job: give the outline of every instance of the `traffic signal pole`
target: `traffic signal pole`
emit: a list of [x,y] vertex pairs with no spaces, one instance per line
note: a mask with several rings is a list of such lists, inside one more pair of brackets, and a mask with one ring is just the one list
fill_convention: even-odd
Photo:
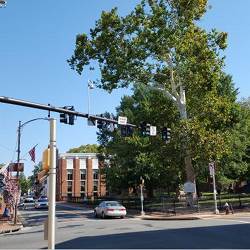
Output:
[[[52,111],[50,112],[64,113],[69,115],[73,115],[77,117],[88,118],[95,120],[98,120],[111,123],[118,124],[118,121],[116,120],[111,119],[103,117],[98,116],[96,115],[92,115],[68,109],[56,107],[49,105],[40,104],[23,100],[13,98],[2,96],[0,96],[0,103],[12,104],[13,105],[21,106],[38,109],[43,110]],[[133,127],[137,127],[136,125],[127,123],[126,126]]]
[[50,120],[50,159],[49,180],[49,201],[48,222],[48,249],[55,249],[55,239],[56,209],[56,119],[52,118]]

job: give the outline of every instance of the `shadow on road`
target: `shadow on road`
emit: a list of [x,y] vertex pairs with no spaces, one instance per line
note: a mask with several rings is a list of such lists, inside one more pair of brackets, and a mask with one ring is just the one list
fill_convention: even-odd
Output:
[[195,249],[199,248],[208,249],[214,248],[221,249],[231,249],[235,248],[240,249],[249,248],[250,244],[250,240],[249,236],[250,228],[250,224],[236,224],[238,225],[215,226],[179,229],[175,229],[151,231],[117,234],[98,236],[93,236],[79,237],[56,245],[56,249],[95,249],[99,248],[114,249],[125,249],[123,248],[132,249],[130,248],[136,249],[141,248],[148,249],[152,249],[156,248],[160,249],[164,248]]

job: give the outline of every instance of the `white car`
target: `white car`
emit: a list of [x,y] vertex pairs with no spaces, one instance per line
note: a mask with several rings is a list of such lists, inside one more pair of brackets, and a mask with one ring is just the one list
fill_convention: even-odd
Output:
[[39,199],[35,201],[35,207],[36,209],[41,208],[48,208],[48,199],[46,198],[39,198]]
[[120,202],[114,201],[102,201],[94,210],[94,216],[97,217],[105,218],[106,217],[118,217],[123,218],[125,217],[127,212],[126,213],[126,208],[119,203]]

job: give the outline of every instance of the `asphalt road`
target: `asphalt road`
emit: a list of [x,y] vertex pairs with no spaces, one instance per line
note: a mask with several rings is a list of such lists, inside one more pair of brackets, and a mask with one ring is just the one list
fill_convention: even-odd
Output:
[[[81,207],[64,206],[58,203],[57,211],[56,248],[66,249],[99,248],[119,249],[126,248],[142,248],[146,249],[161,248],[205,248],[209,249],[214,248],[220,249],[225,248],[250,248],[250,242],[249,233],[250,231],[250,218],[237,216],[220,219],[209,218],[211,219],[180,221],[164,221],[142,220],[138,218],[112,219],[97,219],[93,218],[92,211]],[[4,249],[17,248],[15,249],[47,248],[47,241],[43,240],[43,223],[47,216],[47,210],[41,210],[30,209],[21,211],[26,226],[20,231],[15,233],[0,235],[0,248]]]

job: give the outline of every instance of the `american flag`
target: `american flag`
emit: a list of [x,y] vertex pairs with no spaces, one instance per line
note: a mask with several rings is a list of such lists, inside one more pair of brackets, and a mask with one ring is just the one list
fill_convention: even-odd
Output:
[[37,146],[34,146],[29,152],[29,154],[31,158],[31,159],[35,164],[35,147]]

